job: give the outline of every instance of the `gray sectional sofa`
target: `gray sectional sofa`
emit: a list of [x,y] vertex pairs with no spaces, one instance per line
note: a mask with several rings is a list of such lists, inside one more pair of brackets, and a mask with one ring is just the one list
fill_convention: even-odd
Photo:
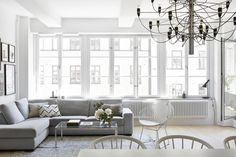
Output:
[[[94,116],[95,109],[94,104],[98,102],[102,102],[106,104],[122,104],[122,99],[105,99],[87,100],[81,99],[77,100],[55,99],[46,99],[30,100],[28,104],[27,99],[21,99],[21,100],[14,102],[8,104],[0,105],[0,150],[32,150],[36,148],[48,135],[55,135],[54,129],[57,124],[62,121],[67,121],[72,119],[91,120],[96,120]],[[38,117],[30,117],[29,110],[29,104],[31,105],[40,104],[38,103],[57,104],[61,113],[61,116],[57,117],[42,118]],[[118,134],[128,135],[132,135],[133,131],[133,114],[129,108],[122,108],[122,112],[121,116],[114,116],[112,120],[117,121],[118,127]],[[113,132],[107,131],[100,131],[96,130],[92,131],[79,131],[72,129],[74,130],[66,130],[63,135],[103,135],[114,134]],[[16,117],[12,119],[11,115]]]

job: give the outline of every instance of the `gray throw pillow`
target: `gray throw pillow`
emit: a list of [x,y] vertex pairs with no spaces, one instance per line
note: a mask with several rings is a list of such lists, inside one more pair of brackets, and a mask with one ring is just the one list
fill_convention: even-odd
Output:
[[103,104],[102,107],[102,109],[105,109],[110,108],[112,110],[113,116],[122,116],[122,114],[123,108],[121,104]]
[[17,106],[20,112],[21,112],[25,119],[27,119],[29,114],[29,107],[28,100],[26,98],[22,98],[24,99],[17,100],[16,103]]
[[10,102],[12,103],[4,104],[0,105],[0,111],[3,113],[4,117],[6,120],[8,124],[15,124],[25,120],[23,116],[17,107],[15,103],[16,102]]
[[39,103],[29,103],[29,118],[35,117],[39,117],[39,110],[40,106],[47,105],[48,105],[48,102],[43,102]]

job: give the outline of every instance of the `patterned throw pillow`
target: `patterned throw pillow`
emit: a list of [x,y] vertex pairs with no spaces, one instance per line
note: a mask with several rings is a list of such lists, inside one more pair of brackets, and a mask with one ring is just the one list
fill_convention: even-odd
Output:
[[54,117],[61,116],[61,113],[60,113],[58,105],[42,105],[44,106],[40,106],[39,111],[40,118],[41,117]]

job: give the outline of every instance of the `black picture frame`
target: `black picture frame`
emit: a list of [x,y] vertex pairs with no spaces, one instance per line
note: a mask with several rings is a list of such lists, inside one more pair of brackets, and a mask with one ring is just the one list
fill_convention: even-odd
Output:
[[5,95],[11,95],[16,93],[16,84],[15,69],[15,65],[11,64],[5,64],[4,67],[4,76],[5,82],[4,80],[5,84],[4,83],[5,90]]
[[5,91],[4,84],[4,73],[0,73],[0,96],[4,96],[5,92],[3,91]]
[[13,63],[15,63],[15,46],[14,45],[10,45],[9,43],[8,48],[8,62]]
[[8,62],[9,58],[8,51],[8,44],[1,42],[1,61],[4,62]]

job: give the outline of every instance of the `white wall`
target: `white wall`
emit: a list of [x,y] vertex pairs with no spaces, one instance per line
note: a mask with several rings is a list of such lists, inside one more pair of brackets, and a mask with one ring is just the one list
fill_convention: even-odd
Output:
[[[7,7],[0,5],[0,37],[2,42],[5,42],[9,44],[15,45],[16,41],[15,43],[16,36],[15,38],[16,30],[15,32],[16,24],[16,15],[10,11],[9,10]],[[0,104],[5,103],[7,103],[11,101],[15,100],[16,96],[15,93],[14,95],[6,96],[0,96]],[[1,73],[3,73],[4,72],[3,67],[3,63],[0,64],[2,64]],[[17,75],[17,70],[16,73]]]

